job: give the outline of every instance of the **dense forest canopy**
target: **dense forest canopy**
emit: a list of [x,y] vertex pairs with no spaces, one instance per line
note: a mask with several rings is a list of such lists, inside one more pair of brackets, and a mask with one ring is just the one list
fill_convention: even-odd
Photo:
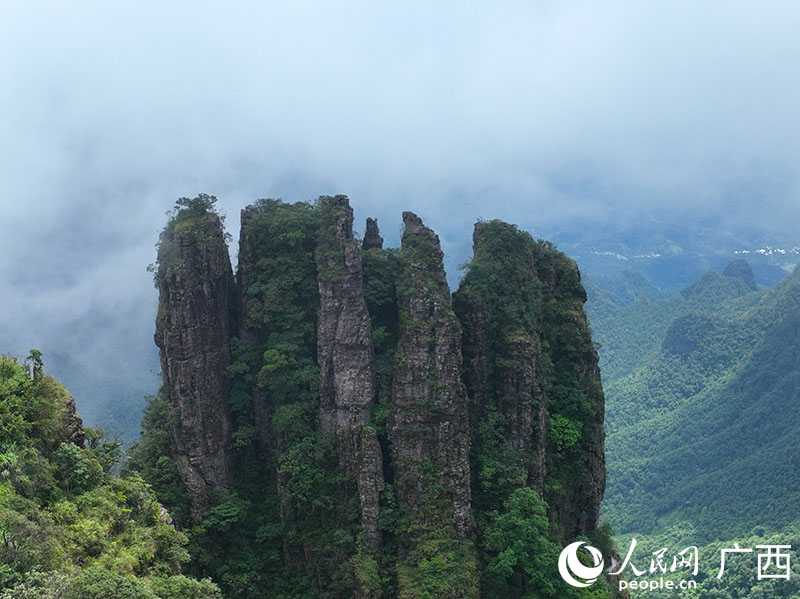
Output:
[[215,584],[182,576],[181,569],[189,559],[186,534],[176,529],[171,518],[159,502],[150,486],[138,475],[119,476],[113,473],[121,456],[120,441],[106,438],[101,430],[84,428],[75,411],[74,400],[60,383],[46,373],[41,352],[34,349],[23,363],[10,356],[0,356],[0,555],[0,596],[4,599],[32,598],[43,599],[94,599],[107,596],[122,599],[202,599],[221,596]]

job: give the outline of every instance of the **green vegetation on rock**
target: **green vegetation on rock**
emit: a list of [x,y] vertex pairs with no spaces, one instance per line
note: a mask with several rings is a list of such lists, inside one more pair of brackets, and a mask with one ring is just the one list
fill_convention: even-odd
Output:
[[[227,303],[230,314],[226,398],[188,394],[210,350],[196,340],[216,340],[221,326],[197,321],[193,344],[180,345],[176,330],[162,348],[162,364],[177,364],[174,385],[185,392],[177,401],[166,388],[149,402],[140,438],[127,465],[147,480],[189,538],[190,573],[214,579],[228,599],[275,598],[444,599],[491,598],[608,597],[614,594],[605,580],[588,590],[571,590],[558,575],[555,565],[563,541],[582,538],[611,553],[606,531],[596,525],[605,476],[602,448],[603,395],[583,304],[586,298],[576,265],[552,246],[499,221],[479,224],[482,240],[459,290],[451,300],[437,236],[412,213],[403,214],[406,227],[401,251],[381,248],[376,226],[369,247],[357,250],[346,196],[292,204],[264,199],[243,210],[235,291]],[[164,231],[155,278],[162,293],[160,320],[221,305],[219,299],[201,294],[202,276],[174,259],[198,254],[170,252],[171,239],[194,245],[211,223],[219,247],[220,223],[210,195],[180,202]],[[230,483],[220,476],[210,503],[197,510],[185,488],[194,481],[185,471],[184,412],[202,440],[219,415],[209,410],[209,399],[228,410],[230,441],[225,447]],[[191,274],[190,294],[173,275],[170,290],[161,281],[168,269]],[[228,266],[214,263],[214,278]]]

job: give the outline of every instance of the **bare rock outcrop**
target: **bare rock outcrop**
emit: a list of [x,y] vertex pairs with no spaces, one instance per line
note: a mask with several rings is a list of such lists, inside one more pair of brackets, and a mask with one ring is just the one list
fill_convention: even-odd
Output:
[[362,245],[363,249],[383,248],[383,238],[380,234],[377,222],[377,219],[367,218],[366,221],[366,229]]
[[75,398],[69,394],[64,404],[64,409],[62,417],[62,423],[67,441],[79,446],[83,447],[86,439],[86,435],[83,424],[83,420],[77,412]]

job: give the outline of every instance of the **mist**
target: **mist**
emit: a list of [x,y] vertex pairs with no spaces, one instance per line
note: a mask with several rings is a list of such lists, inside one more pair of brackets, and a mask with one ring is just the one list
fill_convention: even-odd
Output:
[[100,388],[110,403],[130,402],[157,389],[158,362],[152,339],[156,294],[146,266],[155,259],[154,243],[175,199],[204,192],[218,196],[236,247],[239,210],[259,197],[299,201],[335,193],[349,194],[360,226],[366,216],[377,216],[388,245],[399,244],[401,210],[414,210],[440,234],[452,282],[457,281],[457,265],[469,258],[471,226],[477,218],[503,218],[537,234],[580,245],[585,232],[636,228],[640,222],[701,222],[742,240],[798,240],[800,145],[800,80],[794,75],[800,59],[800,5],[792,2],[605,2],[505,2],[468,6],[461,3],[271,3],[141,2],[126,6],[97,1],[62,3],[10,1],[0,5],[0,187],[0,351],[21,354],[37,346],[77,396],[79,407],[95,423],[104,418],[86,398]]

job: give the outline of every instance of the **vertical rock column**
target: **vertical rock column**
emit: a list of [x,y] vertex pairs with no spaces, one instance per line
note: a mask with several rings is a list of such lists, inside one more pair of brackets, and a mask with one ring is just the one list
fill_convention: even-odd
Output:
[[[399,258],[397,287],[400,316],[400,331],[395,363],[391,411],[388,434],[393,447],[394,481],[399,505],[408,518],[410,535],[416,545],[405,549],[415,556],[409,565],[410,575],[400,575],[401,595],[404,585],[415,585],[422,573],[416,569],[420,559],[436,558],[423,546],[432,546],[467,547],[458,541],[468,538],[471,532],[470,501],[469,439],[466,390],[461,380],[461,328],[451,308],[449,287],[446,282],[438,236],[413,213],[403,212],[404,230]],[[468,584],[440,596],[461,597],[473,596],[477,591]],[[462,554],[465,566],[457,566],[467,572],[471,549]]]
[[[508,495],[515,486],[525,484],[540,493],[547,502],[554,535],[565,541],[595,529],[606,476],[603,458],[603,396],[596,356],[583,306],[586,296],[576,264],[549,244],[537,241],[511,224],[496,220],[476,224],[473,239],[474,254],[471,265],[454,297],[454,309],[463,326],[464,378],[471,400],[472,443],[476,459],[489,453],[496,460],[508,459],[503,477],[480,480],[476,486],[475,507],[490,511],[498,493]],[[502,444],[498,444],[491,424],[494,416],[500,416]],[[480,435],[488,427],[489,437]],[[553,436],[552,422],[558,425]]]
[[366,218],[366,228],[364,238],[362,244],[362,249],[379,249],[383,248],[383,239],[380,234],[377,222],[377,219],[371,218]]
[[229,487],[231,480],[226,450],[230,443],[231,431],[228,408],[228,381],[226,369],[230,362],[229,345],[229,294],[232,283],[232,272],[220,218],[211,212],[193,218],[189,226],[168,228],[159,248],[159,314],[156,327],[155,341],[160,350],[163,381],[175,416],[171,429],[177,448],[176,459],[179,473],[191,502],[191,517],[194,522],[199,522],[205,509],[210,506],[215,489]]
[[367,532],[368,547],[376,551],[380,548],[380,534],[378,528],[378,498],[384,484],[381,449],[374,429],[368,426],[375,397],[375,360],[370,319],[363,293],[362,267],[360,251],[353,237],[353,213],[346,196],[321,198],[322,219],[317,256],[320,308],[317,336],[321,380],[320,399],[320,420],[322,433],[334,436],[343,470],[356,479],[360,501],[361,521]]
[[[535,243],[532,238],[509,224],[496,220],[488,223],[478,222],[474,227],[472,268],[484,273],[489,272],[508,283],[486,286],[485,282],[476,282],[472,272],[467,273],[454,297],[454,309],[463,327],[464,378],[470,398],[470,416],[473,433],[481,429],[480,423],[493,410],[502,415],[505,441],[519,462],[522,483],[542,494],[546,470],[547,444],[547,415],[537,355],[541,352],[541,323],[533,316],[541,312],[540,287],[533,257]],[[516,306],[513,316],[503,311]]]
[[[583,307],[587,299],[576,263],[564,255],[551,248],[541,252],[537,264],[539,277],[545,285],[545,303],[561,307],[561,316],[548,325],[549,354],[555,370],[570,373],[573,387],[582,395],[586,409],[580,420],[582,427],[581,436],[575,447],[578,459],[570,459],[565,455],[557,455],[550,458],[555,473],[547,472],[547,481],[563,472],[574,470],[567,478],[562,477],[560,497],[551,499],[545,494],[551,509],[551,519],[562,529],[564,541],[585,534],[597,527],[605,485],[606,473],[604,451],[604,395],[601,382],[598,354],[592,342],[588,320]],[[552,392],[548,407],[551,413],[564,409]]]

